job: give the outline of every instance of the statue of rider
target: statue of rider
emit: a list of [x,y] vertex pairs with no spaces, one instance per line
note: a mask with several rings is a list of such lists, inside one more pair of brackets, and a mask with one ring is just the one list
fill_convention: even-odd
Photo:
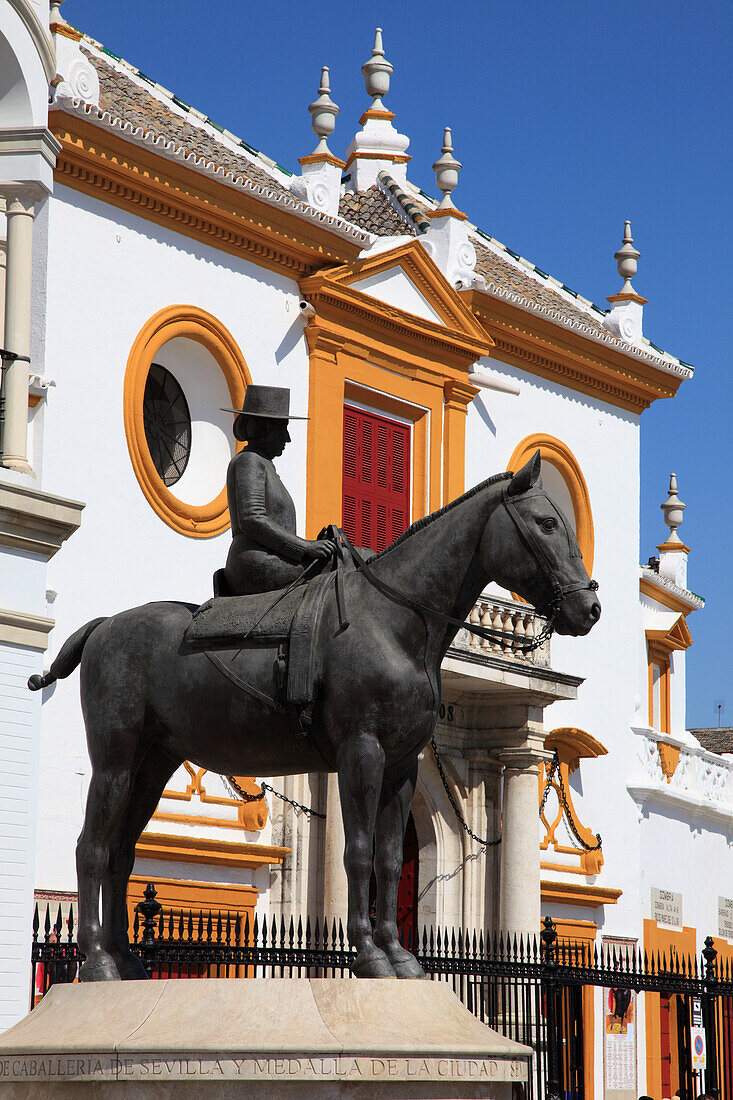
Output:
[[242,595],[284,588],[300,577],[309,565],[308,576],[314,576],[331,558],[335,547],[329,539],[306,540],[296,535],[296,514],[294,502],[275,469],[273,459],[281,455],[290,439],[288,431],[290,392],[287,388],[249,384],[241,409],[224,410],[236,413],[232,434],[246,445],[230,462],[227,474],[227,495],[231,521],[232,541],[225,568],[215,579],[220,595]]

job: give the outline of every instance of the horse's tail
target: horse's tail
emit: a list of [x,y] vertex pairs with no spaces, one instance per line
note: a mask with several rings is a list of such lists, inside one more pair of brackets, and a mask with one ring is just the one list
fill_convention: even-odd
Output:
[[92,633],[102,622],[106,621],[106,617],[100,617],[89,622],[79,629],[67,639],[51,666],[49,672],[42,676],[37,674],[32,675],[27,682],[28,688],[32,691],[37,691],[52,684],[58,679],[68,677],[81,661],[83,649],[88,639]]

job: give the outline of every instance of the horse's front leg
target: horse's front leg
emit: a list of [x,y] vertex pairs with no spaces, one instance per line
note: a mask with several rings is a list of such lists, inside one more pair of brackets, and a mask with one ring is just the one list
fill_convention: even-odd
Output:
[[397,923],[398,890],[403,861],[404,837],[417,779],[418,764],[416,759],[406,772],[393,782],[384,784],[379,804],[376,827],[375,872],[377,891],[377,919],[373,940],[386,954],[398,978],[425,978],[425,973],[411,952],[400,944]]
[[369,885],[373,863],[374,829],[384,770],[384,752],[376,736],[363,734],[347,740],[340,747],[337,760],[340,798],[345,834],[344,864],[348,883],[348,917],[347,926],[349,942],[358,954],[352,968],[355,976],[373,978],[394,977],[395,973],[385,954],[374,944],[369,916]]

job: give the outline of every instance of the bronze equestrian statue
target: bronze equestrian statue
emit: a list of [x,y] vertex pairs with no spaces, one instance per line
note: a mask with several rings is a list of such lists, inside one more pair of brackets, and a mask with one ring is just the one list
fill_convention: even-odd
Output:
[[[250,527],[251,493],[239,489],[241,455],[233,460],[231,488],[239,513],[242,555],[258,554],[254,541],[279,561],[268,562],[257,583],[270,576],[294,590],[216,600],[213,605],[260,606],[265,598],[273,616],[307,590],[321,587],[320,613],[313,643],[317,659],[309,725],[305,736],[299,708],[284,697],[277,671],[284,644],[261,633],[256,645],[232,638],[215,654],[194,648],[187,640],[196,608],[176,602],[152,603],[86,624],[67,640],[46,677],[32,676],[28,686],[37,690],[81,666],[81,694],[92,772],[84,825],[77,847],[79,902],[78,944],[85,959],[78,976],[84,981],[142,978],[146,975],[128,940],[126,894],[137,842],[170,778],[184,761],[225,775],[250,774],[260,776],[337,771],[345,834],[344,862],[348,880],[348,937],[355,954],[352,972],[361,977],[423,977],[423,972],[413,955],[399,944],[396,913],[404,834],[417,778],[418,756],[435,729],[441,697],[440,668],[445,653],[483,589],[491,581],[518,593],[549,617],[550,630],[577,636],[587,634],[601,614],[595,584],[588,577],[574,533],[558,508],[542,490],[539,452],[519,473],[495,475],[415,524],[387,548],[366,561],[339,532],[336,542],[348,568],[297,587],[287,580],[299,560],[321,555],[319,543],[274,539],[262,516]],[[249,584],[233,547],[225,574],[236,590]],[[378,887],[375,932],[369,919],[369,883],[373,866]],[[253,440],[263,466],[276,454],[273,434],[268,442]],[[277,513],[279,526],[291,536],[292,517],[285,505]],[[265,502],[275,500],[269,468],[265,466]]]

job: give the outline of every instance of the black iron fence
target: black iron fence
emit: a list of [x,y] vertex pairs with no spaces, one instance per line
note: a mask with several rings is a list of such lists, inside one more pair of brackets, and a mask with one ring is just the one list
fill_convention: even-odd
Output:
[[[703,1091],[721,1100],[733,1100],[733,972],[728,961],[719,961],[710,937],[700,958],[660,954],[650,957],[635,948],[602,947],[559,939],[549,916],[539,937],[513,937],[459,929],[423,928],[408,945],[431,979],[448,982],[465,1006],[484,1023],[510,1038],[532,1047],[535,1053],[533,1079],[528,1083],[527,1100],[585,1100],[590,1058],[584,1027],[584,991],[597,987],[608,989],[614,1008],[611,1022],[622,1030],[633,992],[657,994],[666,1007],[673,1001],[676,1034],[671,1036],[676,1079],[662,1080],[662,1096],[678,1090],[681,1100],[692,1100]],[[349,977],[352,957],[340,922],[247,919],[234,913],[163,910],[150,883],[134,914],[132,944],[150,978],[287,977]],[[33,926],[33,1006],[54,983],[76,981],[81,958],[74,936],[73,909],[64,922],[60,907],[54,923],[47,905],[42,933],[37,906]],[[700,1025],[706,1045],[706,1069],[695,1070],[693,1045],[696,1025]],[[639,1038],[638,1056],[643,1058],[643,1041]]]

